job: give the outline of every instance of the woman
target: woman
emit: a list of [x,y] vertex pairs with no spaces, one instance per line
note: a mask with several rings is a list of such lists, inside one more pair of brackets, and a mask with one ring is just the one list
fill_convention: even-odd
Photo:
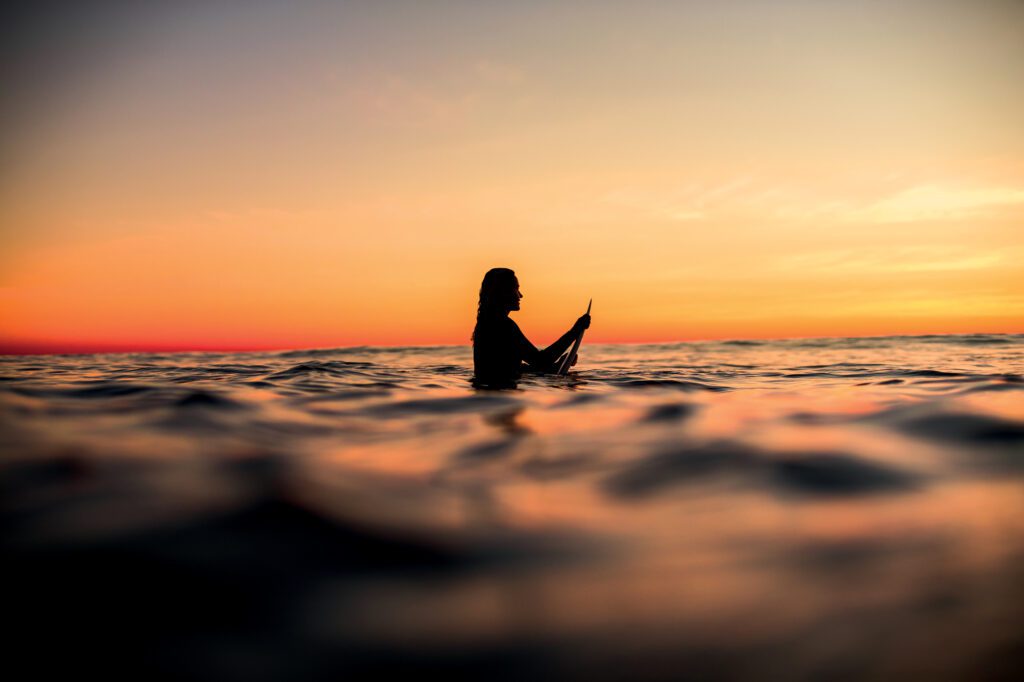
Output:
[[494,268],[487,272],[481,285],[476,324],[473,334],[475,380],[478,385],[493,386],[512,386],[519,378],[525,362],[531,370],[541,372],[554,371],[559,356],[568,349],[578,335],[590,326],[590,314],[580,317],[569,331],[544,350],[538,350],[525,336],[514,321],[508,317],[509,312],[520,309],[520,301],[523,297],[515,273],[508,268]]

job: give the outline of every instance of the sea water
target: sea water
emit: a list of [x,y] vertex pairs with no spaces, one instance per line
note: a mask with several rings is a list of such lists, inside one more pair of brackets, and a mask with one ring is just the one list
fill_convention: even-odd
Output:
[[510,679],[1021,679],[1024,656],[1024,335],[973,335],[585,346],[571,376],[526,376],[515,391],[478,391],[471,386],[471,351],[465,347],[355,348],[285,352],[11,356],[0,358],[0,479],[5,621],[15,632],[7,656],[46,672],[129,673],[140,679],[340,679],[391,674]]

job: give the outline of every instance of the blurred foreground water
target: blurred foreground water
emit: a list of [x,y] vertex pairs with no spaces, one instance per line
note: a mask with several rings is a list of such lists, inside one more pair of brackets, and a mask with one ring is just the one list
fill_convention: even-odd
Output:
[[32,665],[34,680],[55,672],[130,674],[137,679],[292,680],[428,674],[505,679],[1022,679],[1024,657],[1024,335],[976,335],[584,347],[578,371],[568,377],[528,377],[516,391],[479,392],[470,387],[471,355],[466,347],[373,348],[267,353],[0,357],[0,515],[4,608],[9,666]]

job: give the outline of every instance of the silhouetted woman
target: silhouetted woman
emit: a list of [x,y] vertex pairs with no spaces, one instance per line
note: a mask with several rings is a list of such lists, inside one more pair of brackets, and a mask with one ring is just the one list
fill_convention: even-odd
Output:
[[509,312],[520,309],[520,301],[523,297],[515,273],[508,268],[494,268],[487,272],[481,285],[476,324],[473,334],[475,381],[478,385],[493,387],[512,386],[519,379],[525,362],[530,370],[540,372],[554,371],[560,355],[565,352],[579,333],[590,326],[590,315],[585,315],[579,318],[570,330],[544,350],[538,350],[525,336],[514,321],[508,316]]

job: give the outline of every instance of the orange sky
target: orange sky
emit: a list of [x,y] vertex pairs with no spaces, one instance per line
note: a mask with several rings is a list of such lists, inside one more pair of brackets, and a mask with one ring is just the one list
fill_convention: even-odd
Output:
[[1024,4],[998,1],[880,3],[747,0],[735,3],[487,3],[382,3],[216,6],[196,2],[159,10],[122,7],[19,17],[2,56],[13,65],[0,120],[0,349],[263,348],[468,342],[480,278],[493,265],[517,269],[525,296],[519,324],[538,345],[552,341],[595,298],[591,341],[608,341],[966,332],[1024,332],[1024,94],[1015,65],[1024,63]]

